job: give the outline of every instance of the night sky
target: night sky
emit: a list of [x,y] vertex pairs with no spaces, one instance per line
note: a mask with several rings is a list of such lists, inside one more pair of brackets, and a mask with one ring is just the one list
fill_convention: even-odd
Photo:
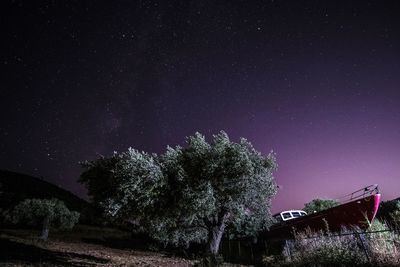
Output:
[[276,177],[281,188],[273,204],[273,211],[296,208],[316,197],[338,197],[370,184],[379,183],[384,200],[400,197],[400,1],[119,1],[1,1],[1,45],[0,168],[38,176],[85,198],[85,189],[76,182],[81,170],[78,162],[110,155],[115,151],[124,151],[130,146],[146,151],[160,153],[169,145],[183,144],[184,137],[198,131],[208,136],[224,130],[235,140],[242,136],[248,138],[259,151],[276,151],[279,167]]

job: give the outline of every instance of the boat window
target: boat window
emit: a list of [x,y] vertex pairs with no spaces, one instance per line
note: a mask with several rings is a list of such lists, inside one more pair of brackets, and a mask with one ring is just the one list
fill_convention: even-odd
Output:
[[300,215],[301,217],[300,212],[292,212],[292,216],[295,218],[300,217]]
[[282,215],[284,219],[288,219],[292,217],[290,213],[288,212],[283,213]]

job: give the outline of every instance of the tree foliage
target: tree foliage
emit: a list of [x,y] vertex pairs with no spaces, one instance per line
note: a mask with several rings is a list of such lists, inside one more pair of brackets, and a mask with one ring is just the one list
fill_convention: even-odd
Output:
[[80,213],[74,211],[70,211],[63,202],[57,199],[26,199],[15,206],[12,212],[11,217],[14,223],[20,223],[29,225],[34,226],[42,226],[41,238],[47,239],[50,227],[65,229],[70,229],[78,222]]
[[317,212],[331,208],[336,206],[340,204],[335,200],[333,199],[315,199],[311,201],[307,203],[306,203],[303,209],[305,211],[309,214],[312,213]]
[[395,207],[394,209],[390,214],[391,217],[395,224],[399,225],[400,227],[400,200],[397,200],[395,203]]
[[378,210],[377,217],[378,218],[383,221],[386,221],[391,223],[395,223],[400,225],[400,201],[399,199],[395,199],[393,200],[383,201],[381,202]]
[[163,242],[178,245],[186,245],[192,242],[208,242],[211,253],[216,254],[225,226],[233,227],[247,234],[254,234],[257,230],[268,227],[271,222],[270,201],[277,191],[272,172],[276,169],[276,161],[273,152],[266,156],[255,150],[250,142],[243,138],[237,143],[231,141],[225,132],[221,132],[209,143],[200,133],[187,137],[185,146],[167,147],[166,153],[159,155],[146,153],[130,148],[127,152],[116,153],[111,157],[83,163],[84,171],[79,179],[88,189],[89,194],[104,210],[107,215],[117,221],[126,220],[135,221],[153,237]]

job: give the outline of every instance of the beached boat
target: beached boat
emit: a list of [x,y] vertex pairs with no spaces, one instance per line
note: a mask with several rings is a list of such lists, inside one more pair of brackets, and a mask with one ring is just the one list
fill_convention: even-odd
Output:
[[381,197],[379,192],[378,185],[371,185],[356,191],[344,197],[340,205],[323,211],[307,214],[303,211],[297,210],[284,211],[273,216],[279,221],[267,231],[260,233],[262,237],[267,239],[276,238],[289,238],[293,236],[293,231],[301,232],[309,228],[314,231],[325,230],[328,226],[330,231],[339,231],[344,227],[350,228],[355,226],[365,230],[375,217],[380,203]]

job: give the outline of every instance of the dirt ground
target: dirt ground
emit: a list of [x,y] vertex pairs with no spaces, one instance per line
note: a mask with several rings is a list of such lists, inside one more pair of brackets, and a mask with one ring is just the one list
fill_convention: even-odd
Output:
[[[187,266],[194,266],[197,261],[172,256],[165,253],[148,251],[139,247],[142,244],[132,243],[129,233],[113,229],[79,226],[72,232],[58,232],[50,233],[50,240],[43,242],[38,240],[35,232],[19,230],[0,230],[0,266],[79,266],[83,267],[92,266],[172,266],[182,267]],[[236,266],[227,263],[225,266]]]

